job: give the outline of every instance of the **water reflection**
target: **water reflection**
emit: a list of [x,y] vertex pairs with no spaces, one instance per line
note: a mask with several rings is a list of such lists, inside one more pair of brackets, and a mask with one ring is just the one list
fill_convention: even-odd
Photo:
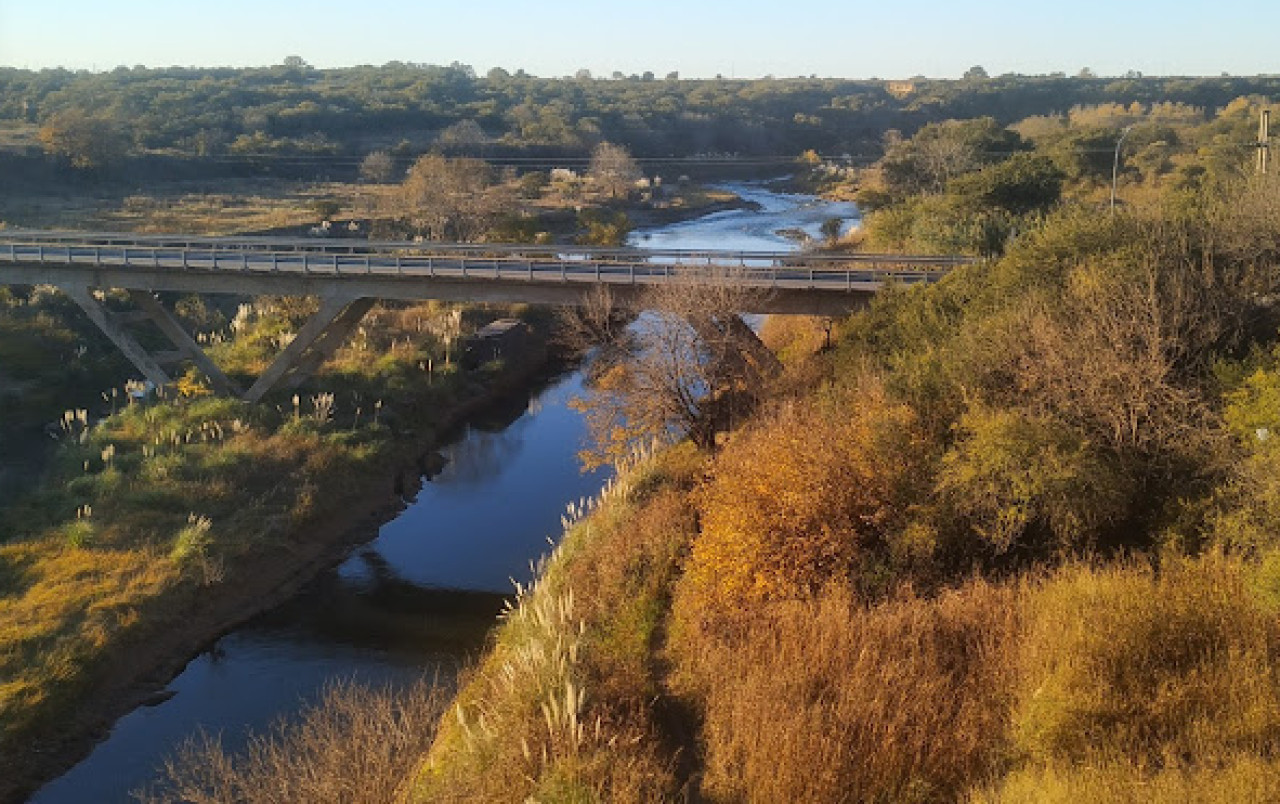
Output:
[[547,537],[557,535],[565,501],[595,494],[605,480],[605,473],[581,474],[575,457],[584,433],[580,416],[565,405],[582,387],[577,373],[529,398],[489,410],[442,450],[446,463],[426,470],[411,504],[395,519],[382,527],[378,539],[356,550],[341,566],[318,577],[293,599],[217,641],[167,686],[173,697],[156,706],[141,708],[119,720],[108,737],[87,759],[40,791],[32,801],[46,804],[130,801],[129,791],[151,780],[166,756],[200,730],[220,735],[228,749],[242,748],[250,732],[259,732],[318,697],[326,682],[349,678],[376,684],[408,685],[426,675],[450,684],[461,661],[479,651],[515,579],[529,580],[529,560],[547,551]]
[[[577,372],[527,404],[521,416],[497,433],[474,426],[443,452],[447,461],[442,470],[423,484],[413,502],[395,521],[386,524],[369,548],[395,567],[402,577],[421,587],[454,588],[504,593],[511,591],[513,579],[525,582],[531,578],[530,560],[547,551],[547,538],[558,536],[565,501],[594,495],[608,477],[605,471],[582,473],[576,456],[585,435],[581,416],[566,403],[582,392],[582,376]],[[338,572],[352,578],[365,570],[349,560]]]
[[[580,473],[577,457],[585,430],[581,416],[566,405],[569,399],[581,393],[582,377],[577,372],[531,398],[517,398],[477,419],[443,451],[444,464],[424,456],[419,479],[396,484],[405,493],[417,488],[402,514],[382,527],[377,539],[354,552],[339,568],[323,574],[291,601],[229,634],[191,662],[166,688],[174,695],[157,706],[141,708],[119,720],[108,737],[87,759],[40,791],[33,800],[41,804],[130,801],[129,791],[149,781],[166,756],[200,730],[220,734],[229,749],[241,747],[250,731],[262,732],[278,717],[293,715],[334,679],[353,678],[370,683],[408,685],[425,675],[450,682],[460,661],[480,648],[512,580],[529,581],[531,559],[547,551],[547,539],[558,534],[565,502],[594,495],[608,478],[606,472]],[[653,248],[771,250],[796,246],[777,231],[796,227],[815,235],[827,217],[856,218],[856,207],[769,192],[756,184],[731,185],[760,209],[731,211],[633,236]]]

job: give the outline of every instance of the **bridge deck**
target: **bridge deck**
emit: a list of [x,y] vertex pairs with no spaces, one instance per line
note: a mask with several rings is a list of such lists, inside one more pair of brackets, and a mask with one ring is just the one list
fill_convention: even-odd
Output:
[[759,312],[825,312],[856,307],[886,282],[914,283],[935,281],[968,258],[869,254],[833,255],[786,252],[692,251],[484,245],[479,246],[348,240],[267,238],[206,238],[177,235],[135,236],[120,233],[0,232],[0,282],[62,284],[62,279],[83,282],[80,269],[92,269],[94,286],[209,292],[324,293],[342,279],[344,293],[377,298],[433,298],[575,304],[585,284],[608,284],[638,291],[642,286],[709,278],[762,290]]
[[113,288],[126,289],[137,306],[177,346],[176,356],[196,363],[223,393],[240,393],[234,382],[220,371],[153,293],[163,291],[249,295],[316,295],[321,308],[242,396],[255,402],[274,389],[295,387],[333,352],[376,299],[517,302],[577,305],[592,286],[607,285],[621,304],[638,301],[647,287],[669,283],[714,281],[760,291],[746,294],[743,312],[843,315],[862,305],[887,282],[919,283],[935,281],[967,258],[888,255],[826,255],[789,252],[690,251],[439,244],[251,237],[213,238],[172,235],[16,231],[0,233],[0,284],[53,285],[62,288],[148,379],[160,386],[171,381],[159,354],[150,354],[128,330],[124,316],[110,311],[90,290]]

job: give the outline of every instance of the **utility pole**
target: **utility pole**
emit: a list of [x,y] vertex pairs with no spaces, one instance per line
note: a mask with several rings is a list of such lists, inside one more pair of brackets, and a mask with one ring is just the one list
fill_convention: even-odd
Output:
[[1111,214],[1115,215],[1118,172],[1121,146],[1126,138],[1134,127],[1132,124],[1124,128],[1115,146],[1111,187],[1110,208]]
[[1261,175],[1268,174],[1269,158],[1269,126],[1270,114],[1269,110],[1261,110],[1257,149],[1256,172]]

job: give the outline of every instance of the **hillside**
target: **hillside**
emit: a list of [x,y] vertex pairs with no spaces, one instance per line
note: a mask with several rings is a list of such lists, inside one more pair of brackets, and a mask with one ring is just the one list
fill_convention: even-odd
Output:
[[[1280,186],[1273,177],[1222,174],[1194,185],[1172,181],[1113,211],[1095,202],[1088,178],[1056,175],[1056,197],[1018,216],[987,258],[933,286],[888,290],[868,310],[838,324],[826,349],[819,321],[772,319],[763,335],[789,365],[762,394],[754,415],[706,451],[687,443],[633,458],[597,510],[572,522],[535,589],[525,591],[494,637],[492,648],[439,724],[431,750],[406,773],[399,795],[421,801],[1265,801],[1280,795],[1280,523],[1277,519],[1275,427],[1280,426],[1280,319],[1274,306],[1280,260]],[[269,782],[349,772],[370,745],[353,738],[341,769],[296,758],[274,767]],[[946,197],[926,187],[884,202],[862,236],[876,237],[879,216]],[[990,176],[977,162],[943,188],[959,196]]]

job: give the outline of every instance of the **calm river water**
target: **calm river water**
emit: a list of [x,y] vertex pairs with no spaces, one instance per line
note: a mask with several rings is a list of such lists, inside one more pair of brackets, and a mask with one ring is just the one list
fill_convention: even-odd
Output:
[[[574,372],[474,422],[442,451],[448,462],[440,473],[427,480],[398,516],[381,527],[377,538],[354,551],[344,563],[320,575],[292,600],[236,629],[192,660],[167,688],[173,697],[155,706],[141,708],[118,720],[109,736],[81,763],[37,792],[32,801],[41,804],[99,804],[131,801],[130,792],[148,783],[167,755],[200,731],[219,735],[227,748],[243,747],[248,737],[315,700],[328,682],[354,678],[365,683],[406,685],[424,676],[450,679],[461,662],[478,651],[514,580],[529,581],[531,563],[548,550],[547,540],[560,534],[560,517],[569,501],[596,494],[607,478],[606,472],[581,473],[576,457],[585,435],[583,421],[566,403],[582,391],[582,372]],[[856,219],[856,208],[804,196],[775,193],[753,183],[724,185],[760,207],[756,210],[734,210],[633,234],[632,245],[651,248],[774,250],[796,247],[779,229],[801,229],[816,237],[823,220],[833,217]]]

